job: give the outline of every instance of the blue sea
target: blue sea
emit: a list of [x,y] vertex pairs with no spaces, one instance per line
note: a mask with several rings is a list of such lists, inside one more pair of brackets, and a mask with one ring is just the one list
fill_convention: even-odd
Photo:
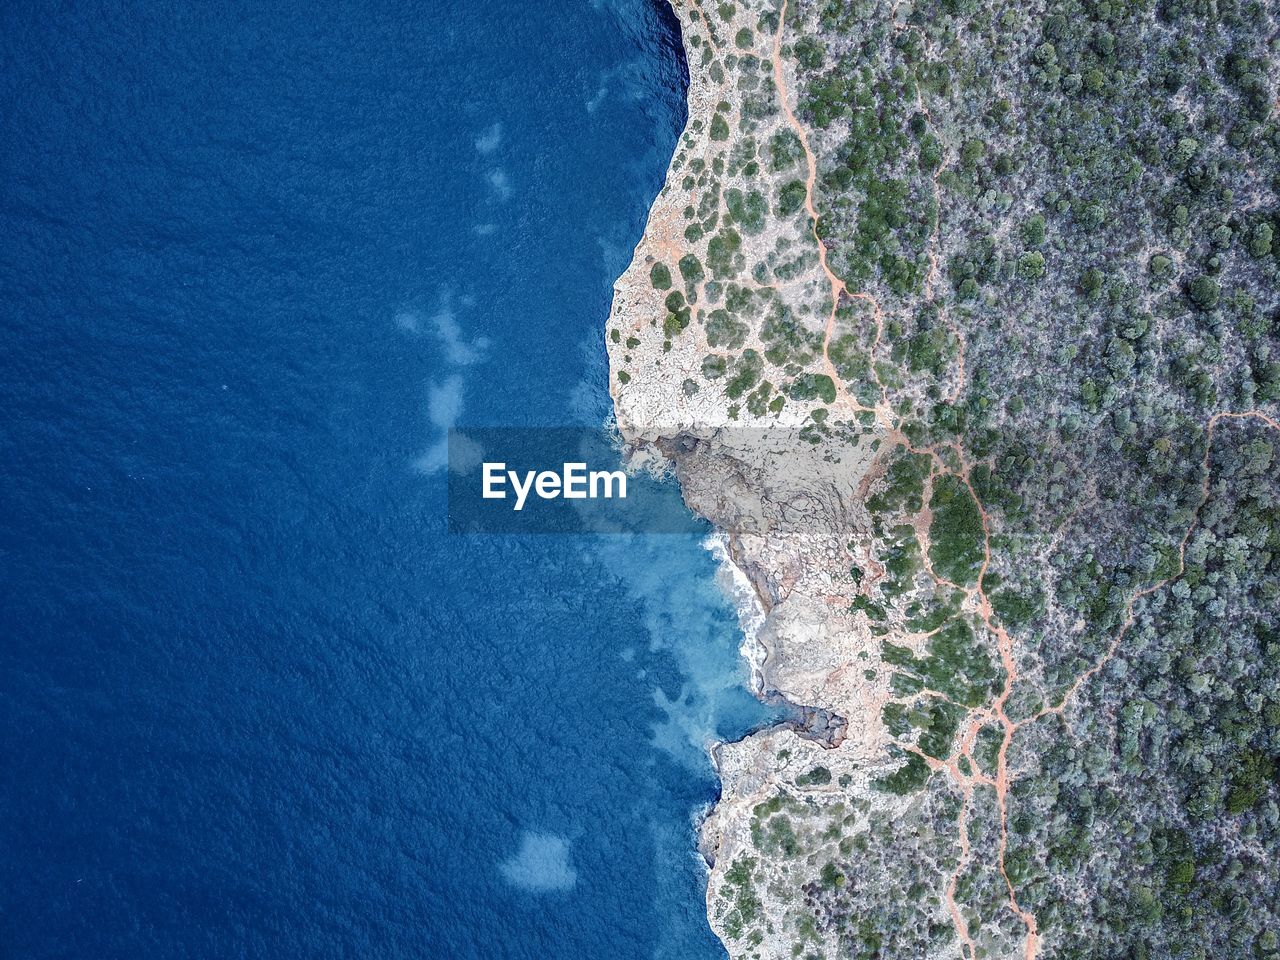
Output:
[[765,722],[765,710],[746,692],[737,616],[718,587],[703,536],[463,536],[446,532],[444,449],[449,426],[603,426],[610,414],[603,337],[613,281],[626,265],[683,123],[686,75],[676,25],[662,0],[298,3],[28,3],[0,5],[0,744],[0,955],[9,958],[722,958],[706,922],[694,821],[718,789],[704,746]]

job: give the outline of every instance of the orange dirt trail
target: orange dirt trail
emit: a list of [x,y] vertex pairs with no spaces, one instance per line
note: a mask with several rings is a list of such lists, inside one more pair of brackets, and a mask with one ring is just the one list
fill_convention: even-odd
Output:
[[[948,772],[961,789],[963,800],[959,820],[960,860],[945,889],[945,902],[968,958],[974,956],[972,941],[954,898],[957,882],[971,860],[967,824],[975,784],[991,785],[995,791],[1000,823],[997,865],[1008,890],[1010,908],[1025,925],[1024,960],[1035,960],[1039,947],[1039,935],[1035,915],[1021,907],[1005,866],[1008,843],[1008,794],[1011,782],[1008,752],[1014,736],[1023,726],[1051,714],[1061,715],[1073,696],[1112,659],[1136,618],[1136,602],[1175,581],[1185,571],[1185,549],[1210,494],[1210,462],[1215,429],[1223,419],[1256,420],[1280,433],[1280,422],[1260,411],[1222,412],[1212,415],[1207,424],[1202,469],[1201,495],[1180,541],[1178,569],[1168,577],[1133,592],[1126,605],[1125,619],[1104,656],[1075,678],[1059,702],[1015,723],[1004,710],[1019,675],[1012,636],[994,619],[994,611],[982,583],[991,561],[991,520],[970,480],[971,465],[955,445],[948,446],[960,459],[960,470],[948,470],[942,463],[935,448],[914,449],[899,435],[893,436],[893,445],[933,457],[933,474],[950,473],[966,484],[980,512],[983,529],[983,559],[973,587],[964,587],[984,623],[995,638],[1005,677],[1002,690],[990,706],[971,710],[958,750],[947,760],[939,760],[914,749],[935,770]],[[994,777],[982,775],[971,754],[978,730],[987,722],[997,723],[1003,732]],[[927,556],[929,545],[927,533],[921,539],[922,552]],[[966,774],[960,767],[959,758],[967,759],[971,772]],[[941,583],[952,584],[935,576]]]
[[[991,562],[992,521],[971,481],[972,464],[958,444],[944,445],[957,457],[959,469],[947,467],[938,453],[942,447],[915,449],[898,429],[887,401],[887,394],[875,368],[875,358],[882,341],[884,317],[880,303],[869,292],[851,291],[829,266],[826,246],[819,232],[819,217],[815,200],[817,162],[806,131],[790,106],[782,55],[788,0],[782,0],[772,53],[773,74],[782,111],[801,144],[807,165],[804,208],[810,219],[820,265],[830,287],[831,306],[826,323],[822,352],[826,371],[835,385],[838,398],[853,411],[874,411],[878,423],[890,431],[881,449],[882,455],[897,448],[929,455],[933,462],[930,478],[944,472],[955,476],[965,484],[979,510],[983,531],[983,558],[973,586],[963,588],[975,610],[994,637],[1005,676],[1001,692],[989,706],[971,710],[957,752],[943,761],[909,747],[937,771],[945,771],[957,782],[963,798],[958,823],[959,862],[944,891],[944,902],[955,926],[964,957],[973,958],[977,952],[955,896],[960,877],[971,861],[968,819],[976,785],[993,787],[1000,820],[998,867],[1007,888],[1009,906],[1025,927],[1023,960],[1036,960],[1040,941],[1035,915],[1021,907],[1005,866],[1008,843],[1008,797],[1011,781],[1008,753],[1014,736],[1023,725],[1051,714],[1060,714],[1079,689],[1102,669],[1116,651],[1135,619],[1135,603],[1181,576],[1185,566],[1185,548],[1210,493],[1209,464],[1214,430],[1222,419],[1255,419],[1280,432],[1280,422],[1257,410],[1216,413],[1207,423],[1202,495],[1179,545],[1179,568],[1171,577],[1135,591],[1126,605],[1126,618],[1105,655],[1073,681],[1059,703],[1015,723],[1004,710],[1019,676],[1013,638],[995,619],[993,608],[982,584]],[[871,369],[881,393],[881,402],[870,409],[849,395],[828,353],[842,295],[870,305],[876,330],[871,353]],[[1003,732],[993,776],[984,775],[971,756],[978,732],[986,723],[995,723]],[[937,237],[942,216],[937,172],[932,180],[936,207],[925,287],[926,299],[931,298],[938,274]],[[964,337],[953,327],[960,349],[956,378],[948,400],[957,400],[964,382]],[[928,535],[917,526],[923,554],[928,558]],[[969,774],[961,769],[960,758],[968,761]],[[919,107],[927,113],[920,95]]]
[[[820,266],[829,283],[831,304],[825,328],[822,351],[825,370],[835,386],[838,399],[855,411],[873,410],[879,423],[888,427],[890,416],[885,398],[885,390],[875,370],[875,355],[881,341],[883,329],[883,313],[877,300],[868,293],[849,291],[844,281],[835,274],[829,265],[827,248],[819,232],[819,217],[815,201],[815,188],[817,177],[817,162],[805,131],[788,102],[788,90],[781,53],[782,40],[785,27],[788,0],[783,0],[779,13],[778,28],[774,38],[772,57],[774,80],[781,109],[802,147],[807,167],[804,208],[811,221],[812,233],[817,247]],[[872,307],[876,333],[871,353],[871,370],[880,389],[882,401],[874,408],[868,408],[849,394],[829,355],[841,294],[866,302]]]

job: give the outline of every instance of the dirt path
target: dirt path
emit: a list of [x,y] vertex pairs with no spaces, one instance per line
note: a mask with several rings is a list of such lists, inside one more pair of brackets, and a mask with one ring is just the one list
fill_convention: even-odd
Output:
[[[849,290],[847,284],[830,268],[827,247],[820,234],[815,198],[817,163],[805,129],[796,116],[790,104],[781,51],[788,1],[783,0],[779,13],[779,24],[774,39],[772,55],[773,73],[781,109],[802,147],[807,167],[804,208],[810,219],[813,236],[818,249],[819,263],[830,287],[831,306],[825,326],[822,353],[825,371],[835,385],[838,398],[856,410],[874,410],[878,424],[891,429],[893,417],[888,404],[886,391],[875,364],[883,340],[884,312],[877,298],[868,292]],[[872,311],[875,334],[870,351],[870,371],[882,397],[875,408],[869,408],[850,397],[829,355],[842,293],[848,298],[866,303]],[[933,291],[939,274],[938,250],[941,225],[941,198],[939,178],[948,165],[943,162],[933,174],[931,181],[934,203],[933,225],[927,245],[929,265],[923,283],[923,297],[926,304],[934,301]],[[965,381],[965,341],[961,331],[941,308],[938,315],[958,343],[954,379],[946,400],[952,404],[958,399]],[[917,106],[927,119],[932,120],[917,83]]]
[[[1008,796],[1012,779],[1008,755],[1014,736],[1022,727],[1051,714],[1061,714],[1080,688],[1099,672],[1114,655],[1136,618],[1136,602],[1175,581],[1185,571],[1185,549],[1211,491],[1209,467],[1214,430],[1223,419],[1255,419],[1280,432],[1280,422],[1258,410],[1216,413],[1207,423],[1202,494],[1180,543],[1178,570],[1169,577],[1135,591],[1127,601],[1124,621],[1103,658],[1076,677],[1059,702],[1015,723],[1005,711],[1014,686],[1020,679],[1013,638],[997,620],[983,584],[991,561],[992,520],[971,481],[972,463],[957,443],[916,450],[901,432],[888,403],[887,392],[875,365],[883,337],[884,317],[882,306],[871,293],[850,290],[828,263],[828,252],[819,230],[819,216],[816,205],[817,162],[807,134],[791,107],[781,50],[789,0],[782,0],[772,53],[773,73],[782,112],[802,147],[807,169],[804,206],[818,251],[819,262],[830,289],[831,305],[825,326],[822,353],[825,370],[835,385],[838,400],[854,411],[873,410],[878,423],[888,431],[881,448],[883,454],[898,448],[931,456],[930,485],[937,474],[951,474],[964,483],[977,506],[983,530],[982,561],[973,587],[959,587],[995,640],[1005,679],[1000,693],[989,706],[970,710],[958,749],[943,761],[911,748],[935,770],[947,772],[959,786],[963,798],[957,826],[960,859],[944,890],[944,904],[954,924],[965,960],[975,957],[977,951],[955,896],[961,876],[972,860],[968,824],[976,786],[989,786],[994,790],[1000,825],[997,865],[1008,892],[1008,905],[1025,927],[1023,960],[1036,960],[1041,942],[1035,915],[1022,907],[1005,865],[1009,841]],[[872,409],[850,396],[829,354],[842,295],[870,305],[875,329],[869,364],[882,400]],[[946,164],[942,164],[932,178],[935,208],[924,287],[925,302],[932,302],[939,273],[938,241],[941,224],[940,175]],[[992,722],[1003,732],[993,775],[983,774],[972,755],[979,730]],[[958,342],[958,356],[949,401],[958,400],[965,381],[965,338],[944,311],[939,315]],[[927,570],[941,584],[958,587],[933,573],[928,560],[928,523],[922,521],[915,524]],[[955,456],[959,468],[949,467],[939,454],[943,446]],[[921,90],[917,90],[918,108],[929,118]],[[967,762],[968,772],[961,768],[961,758]]]
[[[877,300],[868,293],[849,291],[843,280],[836,275],[829,265],[827,248],[819,232],[819,217],[815,201],[815,187],[817,179],[817,161],[809,143],[807,132],[796,116],[789,102],[788,89],[781,52],[783,34],[785,29],[788,0],[783,0],[780,8],[778,28],[774,38],[772,54],[773,74],[779,102],[787,121],[801,144],[807,167],[804,207],[811,222],[812,234],[817,247],[820,266],[829,284],[831,304],[825,327],[822,351],[825,372],[833,380],[838,400],[855,411],[874,411],[878,423],[888,428],[891,418],[885,389],[875,368],[875,358],[883,335],[883,313]],[[868,408],[849,394],[830,356],[830,347],[842,295],[869,303],[872,309],[876,332],[871,354],[870,368],[880,392],[881,400],[874,408]]]
[[[1019,904],[1016,890],[1005,868],[1008,845],[1008,795],[1012,780],[1008,755],[1014,736],[1022,727],[1050,715],[1062,715],[1077,692],[1113,658],[1136,619],[1137,601],[1169,585],[1185,573],[1185,549],[1210,496],[1211,476],[1210,465],[1214,432],[1222,420],[1256,420],[1280,433],[1280,422],[1259,410],[1240,412],[1219,412],[1207,421],[1202,469],[1201,495],[1180,541],[1178,569],[1168,577],[1134,591],[1126,603],[1124,620],[1104,655],[1074,679],[1059,702],[1015,723],[1005,709],[1015,683],[1020,679],[1012,636],[995,619],[993,608],[982,584],[991,561],[991,520],[970,480],[972,465],[953,444],[946,447],[961,458],[959,470],[946,469],[936,448],[913,449],[899,434],[894,436],[895,445],[914,453],[931,455],[934,464],[928,482],[941,473],[951,474],[964,482],[978,507],[983,527],[983,558],[974,586],[963,588],[995,640],[1005,677],[1001,692],[990,706],[970,710],[958,748],[944,761],[912,748],[932,769],[949,773],[963,794],[957,830],[961,853],[956,870],[948,879],[944,901],[954,923],[966,958],[974,957],[972,940],[954,897],[958,882],[971,860],[967,821],[972,804],[975,785],[988,785],[994,788],[1000,824],[997,865],[1008,891],[1009,907],[1025,925],[1024,960],[1035,960],[1040,946],[1036,916]],[[971,756],[979,729],[992,721],[1003,730],[993,777],[984,774]],[[920,539],[922,551],[927,557],[929,541],[926,532]],[[933,575],[940,584],[955,587],[950,581]],[[960,759],[966,759],[970,772],[961,769]]]

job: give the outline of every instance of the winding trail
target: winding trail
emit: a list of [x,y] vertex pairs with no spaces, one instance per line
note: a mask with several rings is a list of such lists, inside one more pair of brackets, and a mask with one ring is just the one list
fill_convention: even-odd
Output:
[[[929,756],[915,747],[907,747],[936,771],[944,771],[957,782],[962,797],[956,830],[961,856],[944,889],[944,904],[954,924],[965,960],[976,958],[976,947],[955,896],[960,879],[973,860],[968,825],[976,786],[990,787],[994,790],[1000,825],[996,864],[1007,889],[1009,907],[1025,928],[1023,959],[1036,960],[1041,940],[1035,915],[1022,906],[1005,864],[1009,844],[1008,799],[1012,780],[1008,754],[1014,737],[1022,727],[1052,714],[1061,715],[1075,695],[1116,653],[1136,618],[1137,601],[1167,586],[1185,572],[1185,550],[1210,494],[1210,463],[1214,431],[1223,419],[1256,420],[1280,433],[1280,422],[1262,411],[1218,412],[1207,421],[1201,495],[1179,545],[1179,568],[1168,577],[1134,591],[1126,603],[1124,620],[1104,655],[1075,678],[1058,702],[1016,722],[1005,711],[1015,685],[1020,679],[1013,637],[997,620],[983,583],[991,563],[992,520],[971,480],[973,465],[957,442],[916,449],[902,433],[875,363],[884,333],[884,312],[878,299],[866,291],[851,291],[829,264],[827,247],[821,236],[816,202],[817,162],[806,131],[791,107],[781,50],[789,0],[782,0],[772,52],[773,75],[781,108],[805,155],[806,169],[804,208],[809,218],[820,266],[830,288],[831,307],[826,321],[822,350],[825,371],[834,383],[839,401],[854,411],[874,411],[877,423],[887,430],[878,460],[894,449],[931,456],[929,483],[939,474],[951,474],[965,485],[979,511],[983,533],[982,560],[972,586],[961,586],[936,575],[928,561],[928,521],[915,523],[927,570],[938,583],[960,589],[995,640],[1004,676],[1002,688],[990,705],[969,710],[957,749],[945,760]],[[880,401],[871,409],[850,395],[829,354],[842,295],[870,306],[876,331],[870,353],[870,371],[880,391]],[[934,214],[923,293],[926,302],[932,302],[939,271],[938,244],[941,221],[940,176],[946,165],[942,163],[933,175]],[[993,722],[1003,734],[992,775],[984,774],[972,756],[979,730]],[[954,381],[946,399],[956,402],[965,383],[965,339],[949,316],[939,313],[958,344]],[[949,467],[939,453],[949,449],[959,466]],[[917,83],[917,106],[932,121]],[[918,694],[953,701],[936,691],[922,691]]]
[[1182,576],[1185,571],[1185,555],[1187,544],[1198,523],[1199,515],[1210,495],[1210,462],[1214,432],[1222,420],[1255,420],[1280,433],[1280,422],[1258,409],[1241,412],[1224,411],[1213,415],[1206,424],[1205,450],[1202,460],[1202,472],[1201,497],[1193,512],[1192,519],[1179,544],[1179,559],[1177,571],[1166,578],[1134,592],[1127,603],[1125,619],[1112,643],[1101,659],[1077,677],[1068,688],[1057,705],[1044,708],[1030,719],[1039,719],[1050,714],[1061,715],[1067,704],[1084,684],[1104,668],[1107,662],[1112,659],[1135,620],[1134,606],[1138,600],[1159,590]]
[[[827,247],[819,232],[819,216],[815,201],[815,189],[817,178],[817,161],[809,143],[807,132],[796,116],[790,104],[781,50],[789,0],[782,0],[777,31],[774,37],[772,55],[773,75],[779,103],[786,119],[801,144],[807,167],[804,207],[811,222],[812,234],[817,247],[820,266],[829,284],[831,304],[825,327],[822,352],[825,371],[832,380],[839,400],[856,411],[874,411],[877,422],[887,428],[891,427],[891,417],[885,388],[875,367],[875,358],[883,336],[883,312],[877,299],[869,293],[850,291],[844,281],[834,273],[829,264]],[[868,303],[872,309],[876,332],[870,358],[870,370],[880,391],[881,401],[873,408],[868,408],[849,394],[830,356],[830,346],[837,318],[841,295]]]
[[[772,53],[773,76],[782,111],[802,147],[807,167],[804,207],[810,220],[820,265],[830,287],[831,304],[824,331],[822,353],[825,370],[835,386],[838,399],[856,411],[869,409],[850,396],[829,354],[842,294],[870,305],[875,328],[869,366],[882,398],[874,409],[877,423],[889,430],[892,442],[881,447],[884,451],[899,446],[911,449],[889,407],[887,391],[876,367],[876,358],[883,339],[884,315],[880,302],[866,291],[850,291],[844,281],[829,267],[827,247],[821,236],[815,198],[818,165],[806,131],[790,105],[781,49],[789,0],[782,0]],[[1006,673],[1006,683],[994,709],[1006,731],[1000,754],[1002,766],[994,780],[987,780],[996,790],[1002,819],[1001,872],[1007,840],[1007,747],[1015,729],[1002,711],[1017,675],[1010,639],[992,620],[992,606],[981,589],[981,578],[990,562],[990,522],[972,486],[963,452],[956,446],[955,451],[965,469],[963,478],[981,512],[984,531],[984,559],[978,581],[979,609],[985,621],[1005,636],[999,650]],[[975,777],[961,772],[958,760],[951,759],[944,764],[961,783],[963,798],[959,825],[960,865],[949,879],[944,898],[967,958],[975,957],[975,947],[954,895],[961,875],[971,858],[967,824]],[[934,226],[930,240],[930,267],[926,276],[925,295],[930,296],[938,273],[937,240],[941,217],[939,185],[941,166],[932,179],[935,198]],[[1027,928],[1026,960],[1034,960],[1039,942],[1035,918],[1019,908],[1013,886],[1005,873],[1012,909],[1021,916]],[[958,378],[949,397],[954,401],[962,388],[964,375],[963,338],[956,334],[961,344]],[[967,738],[970,749],[981,723],[971,723]],[[935,758],[926,757],[927,762],[943,764]],[[930,451],[938,466],[942,466],[935,452]],[[970,757],[970,770],[978,770]],[[917,92],[923,110],[922,93]]]
[[[990,706],[970,710],[958,748],[945,761],[932,757],[913,747],[907,748],[926,761],[933,770],[946,772],[957,782],[963,798],[957,829],[962,856],[945,889],[945,901],[968,959],[974,956],[974,947],[954,896],[959,880],[971,861],[967,822],[975,785],[990,785],[995,791],[1000,827],[996,864],[1008,891],[1009,907],[1025,925],[1024,960],[1036,960],[1040,938],[1035,915],[1021,906],[1005,865],[1008,846],[1008,797],[1011,781],[1008,753],[1015,734],[1025,726],[1050,715],[1061,716],[1078,691],[1113,658],[1136,619],[1136,602],[1176,581],[1185,571],[1185,551],[1210,495],[1213,438],[1217,426],[1224,420],[1255,420],[1280,433],[1280,421],[1257,409],[1241,412],[1222,411],[1209,418],[1206,425],[1200,496],[1179,542],[1177,571],[1132,593],[1126,603],[1124,620],[1104,655],[1075,678],[1058,702],[1016,722],[1004,710],[1019,676],[1012,637],[997,621],[983,582],[991,560],[991,520],[970,480],[972,466],[954,444],[946,446],[962,458],[959,470],[946,469],[935,448],[915,449],[899,437],[897,445],[911,452],[931,455],[935,468],[928,481],[941,472],[952,475],[964,482],[980,512],[983,530],[983,559],[973,587],[962,587],[995,640],[1006,679],[1000,693]],[[971,755],[978,731],[992,721],[1003,730],[993,777],[983,774]],[[921,540],[922,552],[927,556],[929,545],[927,535]],[[967,773],[960,766],[960,758],[967,760],[971,772]],[[939,583],[955,587],[953,583],[933,575]]]

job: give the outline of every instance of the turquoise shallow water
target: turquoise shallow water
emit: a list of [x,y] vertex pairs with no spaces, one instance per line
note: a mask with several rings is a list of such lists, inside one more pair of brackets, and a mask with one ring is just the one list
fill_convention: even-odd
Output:
[[16,957],[722,957],[705,921],[692,818],[717,790],[703,747],[709,737],[741,734],[765,716],[744,688],[737,627],[698,535],[638,538],[447,535],[440,447],[448,425],[600,425],[609,414],[602,338],[612,281],[625,266],[683,121],[684,74],[674,24],[656,0],[581,3],[303,4],[5,6],[0,12],[3,203],[0,207],[0,490],[6,522],[0,530],[0,742],[0,952]]

